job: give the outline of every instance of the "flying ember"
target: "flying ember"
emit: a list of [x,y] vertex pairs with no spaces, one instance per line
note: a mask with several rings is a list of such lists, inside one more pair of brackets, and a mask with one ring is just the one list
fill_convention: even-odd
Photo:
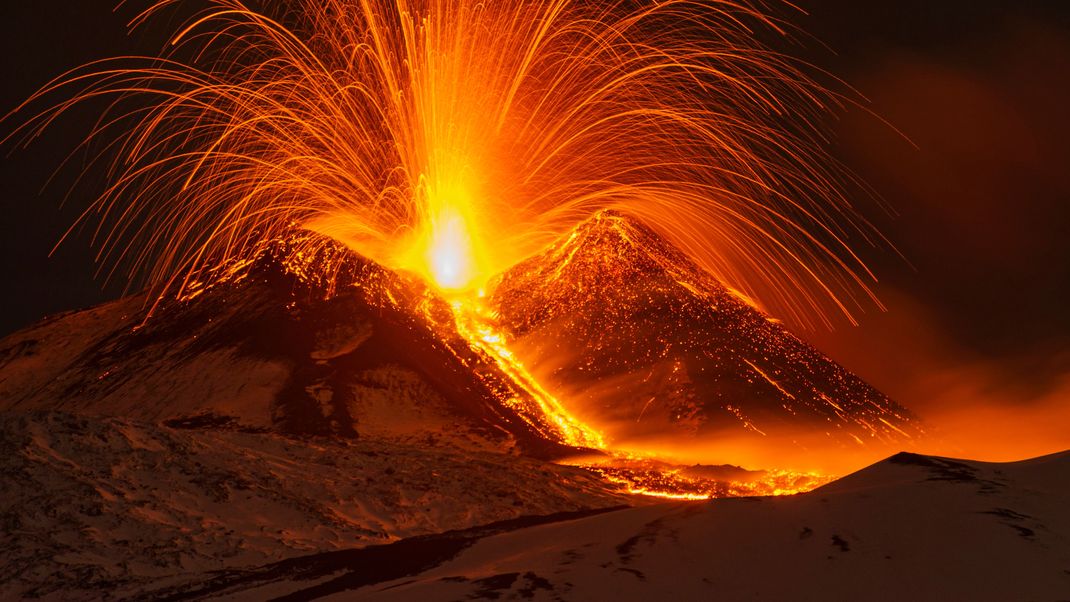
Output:
[[[102,264],[148,284],[158,300],[193,295],[282,240],[294,258],[318,256],[340,244],[396,272],[415,274],[451,303],[456,331],[514,381],[559,441],[579,447],[607,449],[603,434],[575,417],[527,368],[484,300],[496,276],[527,260],[593,216],[610,211],[641,223],[681,251],[683,259],[762,309],[801,326],[829,322],[876,301],[869,287],[873,277],[847,241],[881,239],[853,210],[845,190],[851,179],[827,156],[820,118],[843,97],[822,87],[807,67],[766,44],[792,35],[788,27],[757,4],[709,0],[626,1],[622,0],[290,0],[269,13],[237,0],[216,0],[176,31],[163,55],[97,61],[55,79],[17,110],[28,111],[42,100],[61,99],[31,116],[15,133],[31,139],[73,105],[102,97],[110,103],[87,142],[107,141],[113,180],[79,220],[93,222]],[[180,0],[158,0],[132,20],[131,27],[167,19]]]
[[[852,209],[842,184],[848,180],[826,153],[819,119],[842,98],[809,77],[806,66],[766,46],[762,41],[791,36],[785,24],[747,3],[701,0],[656,2],[515,0],[487,3],[474,0],[291,0],[267,15],[237,0],[216,0],[176,32],[163,57],[123,57],[95,62],[57,78],[19,108],[25,112],[53,100],[12,135],[32,138],[63,112],[84,101],[105,97],[111,103],[89,139],[108,143],[113,181],[82,218],[96,223],[99,258],[110,270],[147,278],[159,295],[173,295],[212,268],[255,254],[265,243],[302,228],[323,234],[306,248],[338,241],[388,267],[420,273],[446,290],[477,289],[488,279],[536,252],[599,210],[612,208],[644,222],[723,282],[779,317],[803,326],[853,312],[870,298],[870,274],[847,242],[880,238]],[[179,0],[159,0],[131,21],[132,27],[167,19]]]

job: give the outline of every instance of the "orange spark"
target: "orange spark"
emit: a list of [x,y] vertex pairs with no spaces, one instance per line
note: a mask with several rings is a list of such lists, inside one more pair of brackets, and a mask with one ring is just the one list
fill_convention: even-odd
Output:
[[[782,23],[746,0],[589,0],[289,0],[272,14],[256,11],[240,0],[212,0],[209,7],[180,28],[161,57],[125,57],[91,63],[48,84],[16,111],[59,97],[52,107],[33,115],[12,134],[33,138],[74,105],[101,97],[111,101],[89,138],[109,140],[112,182],[79,221],[94,221],[100,262],[135,278],[145,276],[160,298],[191,298],[282,239],[295,260],[329,254],[338,242],[388,268],[417,274],[451,300],[455,328],[472,348],[489,357],[536,406],[525,411],[549,425],[560,442],[605,449],[603,435],[576,418],[527,371],[479,300],[486,283],[601,210],[614,210],[646,224],[741,297],[797,323],[829,322],[831,313],[850,315],[868,297],[871,274],[846,241],[856,233],[864,240],[879,238],[853,210],[842,185],[847,178],[828,157],[818,119],[842,98],[815,82],[807,67],[761,43],[761,35],[789,37]],[[134,28],[166,14],[179,0],[157,0],[130,22]]]
[[[828,157],[818,118],[842,99],[810,78],[806,66],[765,46],[760,37],[790,36],[782,22],[764,13],[759,4],[713,0],[624,1],[620,0],[289,0],[270,13],[258,12],[240,0],[217,0],[178,30],[162,57],[126,57],[95,62],[55,79],[19,109],[26,110],[39,99],[61,99],[17,128],[30,139],[79,102],[103,97],[113,102],[90,136],[110,141],[112,182],[82,218],[95,221],[100,260],[111,270],[146,276],[160,295],[180,294],[221,265],[252,256],[266,244],[299,229],[320,233],[294,252],[314,253],[335,239],[386,267],[418,273],[445,291],[471,292],[601,209],[614,209],[647,223],[720,281],[775,314],[803,325],[850,313],[868,296],[870,274],[846,242],[852,231],[871,241],[876,234],[853,212],[841,185],[845,178]],[[132,27],[166,17],[178,0],[157,0],[130,22]]]

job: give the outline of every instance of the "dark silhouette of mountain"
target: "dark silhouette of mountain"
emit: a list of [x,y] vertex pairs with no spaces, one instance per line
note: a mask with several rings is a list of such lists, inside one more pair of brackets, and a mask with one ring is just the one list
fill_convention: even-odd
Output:
[[823,434],[831,440],[852,445],[903,440],[921,435],[920,423],[912,414],[809,345],[705,273],[648,228],[619,213],[603,211],[543,252],[514,267],[497,280],[490,302],[504,328],[513,336],[516,351],[552,391],[560,392],[575,411],[619,437],[690,434],[695,436],[742,435],[759,439]]
[[548,439],[501,401],[503,396],[521,394],[509,390],[511,381],[455,334],[448,306],[420,285],[346,252],[330,268],[339,274],[330,297],[267,252],[258,261],[190,299],[162,304],[148,320],[144,295],[127,298],[88,310],[53,317],[0,341],[0,410],[59,410],[160,422],[175,428],[224,427],[301,436],[359,437],[364,432],[471,439],[473,444],[519,450],[534,457],[552,457],[573,451]]

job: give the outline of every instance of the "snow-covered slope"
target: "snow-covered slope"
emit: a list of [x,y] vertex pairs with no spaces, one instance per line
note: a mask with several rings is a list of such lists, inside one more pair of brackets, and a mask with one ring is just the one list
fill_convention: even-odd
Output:
[[95,599],[198,577],[208,571],[248,567],[305,554],[358,547],[525,516],[619,505],[625,501],[594,475],[584,470],[501,453],[471,450],[425,438],[418,446],[371,438],[295,438],[222,424],[192,425],[176,428],[118,418],[99,418],[62,412],[0,413],[0,601],[43,595],[56,599]]
[[181,587],[154,591],[159,593],[252,600],[287,595],[292,599],[394,600],[423,602],[474,599],[597,600],[887,600],[1056,601],[1070,597],[1070,451],[1022,462],[997,464],[900,454],[812,492],[791,497],[719,499],[704,503],[668,503],[609,512],[519,529],[507,524],[348,552],[307,556],[244,573],[223,574]]
[[473,351],[454,331],[446,303],[411,282],[349,253],[347,275],[330,298],[268,254],[233,278],[208,289],[190,301],[165,303],[146,321],[145,297],[138,296],[51,318],[0,340],[0,411],[56,410],[153,422],[200,420],[226,421],[247,428],[297,436],[384,437],[403,442],[428,436],[457,439],[457,443],[548,457],[573,451],[542,437],[524,418],[504,403],[511,381],[489,360]]

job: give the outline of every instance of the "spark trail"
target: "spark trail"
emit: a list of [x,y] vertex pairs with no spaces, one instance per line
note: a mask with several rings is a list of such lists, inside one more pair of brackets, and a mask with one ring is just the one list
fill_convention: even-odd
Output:
[[[778,316],[809,327],[877,302],[869,287],[874,278],[851,246],[854,240],[877,241],[881,238],[853,209],[845,189],[851,179],[827,156],[820,118],[843,100],[813,79],[814,70],[768,47],[761,39],[792,37],[792,31],[761,3],[702,0],[633,1],[629,0],[288,0],[267,13],[238,0],[214,0],[175,32],[161,56],[117,58],[94,62],[56,78],[12,113],[25,119],[8,137],[30,141],[74,105],[103,99],[108,104],[85,144],[104,143],[111,182],[78,222],[92,226],[99,260],[109,274],[125,273],[132,282],[146,281],[159,300],[191,297],[280,240],[295,257],[327,255],[337,242],[393,270],[417,274],[451,301],[457,331],[526,392],[563,443],[605,449],[602,434],[578,420],[524,368],[482,307],[478,293],[492,277],[523,261],[600,210],[614,210],[645,223],[718,280]],[[166,19],[182,1],[158,0],[131,19],[131,28]]]
[[[110,103],[89,139],[107,145],[112,182],[80,220],[93,226],[104,269],[148,281],[161,297],[176,295],[218,267],[300,229],[318,232],[295,252],[312,253],[333,239],[390,268],[415,272],[451,292],[471,292],[603,208],[616,210],[645,222],[714,276],[776,315],[800,325],[827,323],[870,302],[872,276],[849,243],[880,238],[852,209],[843,185],[849,179],[826,154],[820,118],[842,100],[807,74],[815,71],[765,46],[761,39],[791,38],[792,30],[758,3],[711,0],[626,1],[520,0],[288,0],[265,14],[238,0],[215,0],[175,32],[161,57],[123,57],[95,62],[58,77],[15,111],[26,120],[11,136],[31,139],[72,106],[98,98]],[[159,0],[131,20],[131,27],[168,19],[181,0]]]

